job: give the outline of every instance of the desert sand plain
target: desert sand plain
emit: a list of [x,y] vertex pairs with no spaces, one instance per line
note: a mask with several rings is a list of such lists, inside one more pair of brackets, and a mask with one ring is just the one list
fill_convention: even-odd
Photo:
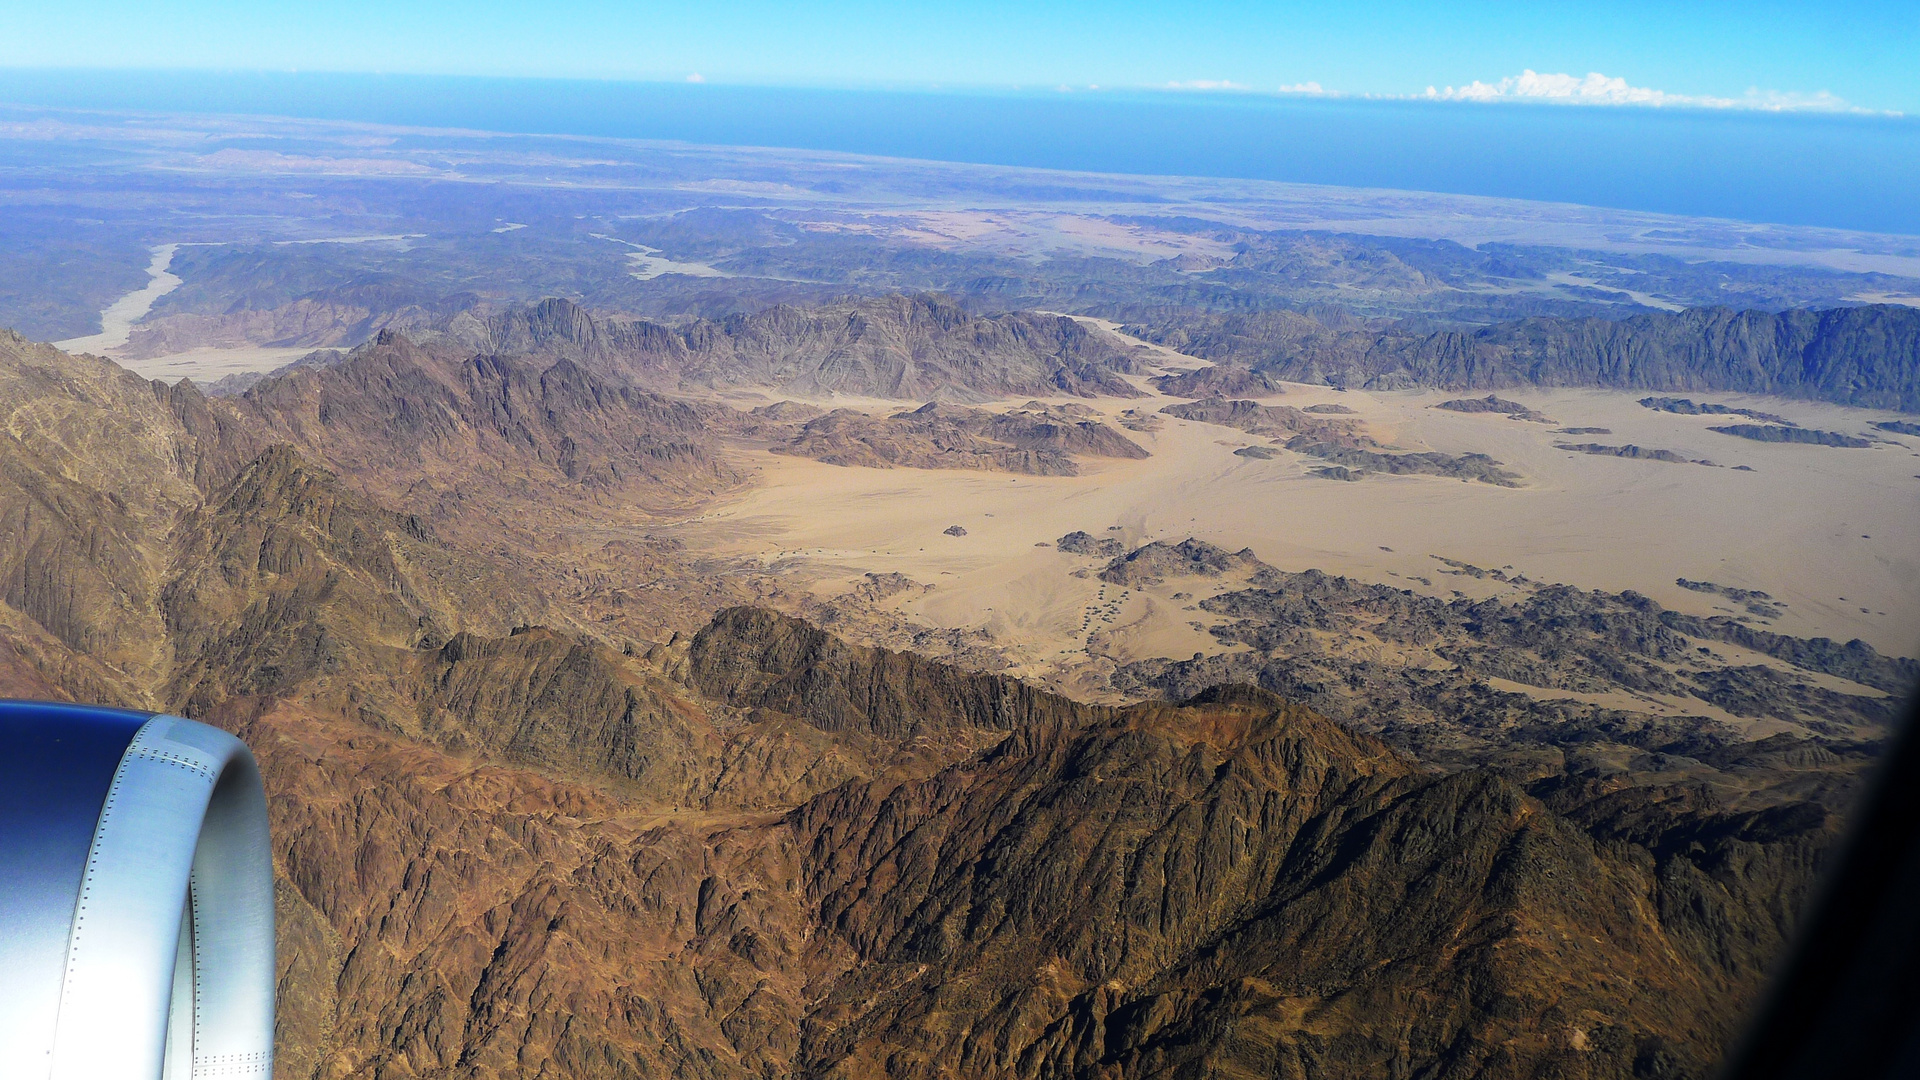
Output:
[[[1230,550],[1248,549],[1281,571],[1315,569],[1445,597],[1515,595],[1521,587],[1457,572],[1442,559],[1582,588],[1639,591],[1674,609],[1703,615],[1738,613],[1726,598],[1678,587],[1678,577],[1765,592],[1786,607],[1771,629],[1798,636],[1857,637],[1894,655],[1912,655],[1920,639],[1920,440],[1871,429],[1885,414],[1801,401],[1696,393],[1693,398],[1782,414],[1805,426],[1873,437],[1871,448],[1765,444],[1707,430],[1741,417],[1675,415],[1641,407],[1638,394],[1579,389],[1501,392],[1558,422],[1544,423],[1433,408],[1456,394],[1428,391],[1375,392],[1290,383],[1270,404],[1345,406],[1381,442],[1407,450],[1489,454],[1523,477],[1517,489],[1431,476],[1370,475],[1355,483],[1313,476],[1318,461],[1283,451],[1266,460],[1233,453],[1272,441],[1221,426],[1164,417],[1158,432],[1125,431],[1152,454],[1139,461],[1082,458],[1078,477],[1038,477],[995,472],[852,468],[768,453],[755,455],[753,487],[663,531],[701,552],[753,559],[821,596],[847,590],[869,573],[900,573],[925,586],[887,601],[902,617],[928,626],[985,632],[1020,673],[1090,692],[1096,682],[1072,674],[1090,664],[1223,651],[1196,599],[1242,585],[1237,579],[1174,579],[1148,590],[1125,590],[1095,577],[1107,559],[1063,553],[1051,545],[1075,529],[1133,546],[1194,537]],[[1604,457],[1555,449],[1568,441],[1667,449],[1713,465]],[[1135,377],[1147,399],[1075,400],[1115,423],[1126,410],[1153,412],[1174,402]],[[902,403],[840,399],[816,403],[884,414]],[[1608,428],[1611,434],[1559,435],[1559,427]],[[1165,354],[1168,365],[1198,366],[1191,358]],[[1099,661],[1088,653],[1089,635],[1098,635]]]

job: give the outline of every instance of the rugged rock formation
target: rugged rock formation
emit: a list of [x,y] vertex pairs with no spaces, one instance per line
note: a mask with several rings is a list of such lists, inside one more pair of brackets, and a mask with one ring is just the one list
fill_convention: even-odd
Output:
[[1621,320],[1534,317],[1475,329],[1423,333],[1340,324],[1333,327],[1295,313],[1176,314],[1159,323],[1127,326],[1127,332],[1211,360],[1237,363],[1288,381],[1382,386],[1423,385],[1455,390],[1494,390],[1514,386],[1592,386],[1621,389],[1742,392],[1920,413],[1920,311],[1896,305],[1869,305],[1828,310],[1743,311],[1715,308],[1642,314]]
[[1652,410],[1684,415],[1735,415],[1747,417],[1758,421],[1791,427],[1796,425],[1786,418],[1773,414],[1749,409],[1732,407],[1716,403],[1698,403],[1686,398],[1654,396],[1640,399],[1639,404]]
[[1076,723],[1101,712],[1002,677],[968,673],[909,654],[850,645],[802,622],[761,609],[739,608],[721,612],[693,641],[689,659],[689,682],[704,694],[732,706],[771,709],[797,716],[828,732],[859,731],[894,739],[913,739],[960,734],[972,729],[1003,732],[1052,723]]
[[1289,406],[1265,406],[1253,401],[1212,399],[1164,407],[1161,412],[1180,418],[1235,428],[1253,434],[1283,438],[1285,449],[1330,463],[1316,472],[1334,479],[1353,480],[1372,472],[1400,475],[1428,475],[1470,480],[1506,487],[1519,486],[1520,476],[1500,467],[1502,463],[1484,454],[1451,455],[1437,452],[1383,452],[1378,443],[1361,433],[1352,421],[1329,420]]
[[637,497],[712,491],[737,483],[738,475],[716,457],[710,414],[680,401],[609,383],[568,359],[539,363],[493,355],[470,355],[417,345],[401,335],[384,334],[335,365],[292,370],[254,386],[234,403],[246,418],[320,459],[360,475],[415,481],[422,477],[450,485],[465,481],[538,476],[560,487],[622,489]]
[[1550,424],[1557,422],[1520,403],[1500,398],[1490,394],[1483,398],[1453,399],[1439,403],[1435,408],[1464,413],[1489,413],[1506,415],[1512,418]]
[[493,352],[574,358],[604,375],[668,385],[678,381],[704,386],[766,386],[803,394],[842,394],[912,400],[979,401],[1016,395],[1140,396],[1119,374],[1138,371],[1138,360],[1109,336],[1065,317],[1023,313],[977,317],[938,295],[867,298],[810,309],[782,307],[674,328],[643,320],[593,315],[565,300],[549,300],[450,332],[471,347]]
[[1675,583],[1680,587],[1692,591],[1718,595],[1743,606],[1748,613],[1763,619],[1777,619],[1783,612],[1787,604],[1776,600],[1766,592],[1725,586],[1705,581],[1691,581],[1685,578],[1678,578]]
[[1038,475],[1078,475],[1077,456],[1137,459],[1148,456],[1146,451],[1104,423],[1070,411],[1033,402],[1021,408],[997,413],[935,403],[880,419],[845,408],[805,421],[789,439],[773,448],[780,452],[848,466],[983,469]]
[[1274,396],[1286,392],[1281,384],[1264,373],[1231,364],[1219,364],[1175,375],[1156,377],[1149,381],[1161,392],[1170,396],[1192,398],[1237,398]]
[[448,300],[419,302],[417,298],[364,290],[341,290],[342,295],[325,298],[303,297],[269,309],[242,309],[215,314],[179,313],[161,315],[132,328],[127,346],[115,354],[134,360],[170,355],[200,348],[302,347],[342,346],[365,342],[385,330],[421,333],[447,317]]
[[1854,448],[1864,448],[1873,445],[1870,440],[1845,434],[1804,428],[1754,424],[1736,424],[1711,427],[1707,430],[1760,442],[1805,444]]
[[128,673],[138,682],[165,669],[158,596],[163,544],[177,517],[266,440],[223,419],[190,382],[169,389],[92,357],[73,357],[0,330],[0,536],[0,600],[54,641],[31,647],[31,655],[77,676],[87,656]]
[[[1378,743],[1247,689],[1167,706],[1095,711],[1034,695],[1013,734],[951,768],[922,777],[845,783],[776,818],[669,812],[634,820],[604,791],[532,771],[461,761],[412,742],[281,708],[241,725],[267,762],[291,891],[338,939],[330,976],[299,999],[336,1009],[324,1068],[350,1076],[443,1070],[464,1076],[506,1075],[531,1057],[556,1075],[841,1076],[882,1068],[896,1074],[1167,1076],[1293,1067],[1308,1075],[1368,1077],[1393,1064],[1522,1075],[1701,1075],[1739,1017],[1827,840],[1823,819],[1698,814],[1669,802],[1570,800],[1564,816],[1488,772],[1422,772]],[[843,691],[873,668],[826,658],[835,648],[743,612],[747,636],[791,653],[730,684],[755,691],[825,665],[822,681]],[[979,700],[1007,700],[1008,687],[978,686]],[[947,675],[929,666],[919,687],[939,687]]]
[[1342,442],[1322,442],[1312,436],[1300,435],[1284,443],[1288,450],[1326,461],[1349,474],[1383,473],[1397,475],[1426,475],[1474,481],[1505,487],[1518,487],[1521,477],[1501,467],[1502,462],[1483,454],[1450,455],[1438,452],[1404,453],[1385,453]]
[[[1484,772],[1437,776],[1413,770],[1378,744],[1252,692],[1200,698],[1184,709],[1138,708],[1086,729],[1024,732],[952,772],[887,791],[855,786],[814,801],[789,819],[808,845],[809,894],[834,932],[814,947],[856,962],[814,1006],[797,1062],[803,1074],[1188,1076],[1194,1074],[1372,1076],[1390,1072],[1584,1076],[1700,1073],[1731,1029],[1732,1014],[1700,1003],[1744,998],[1759,975],[1752,952],[1716,952],[1710,922],[1688,911],[1695,899],[1778,942],[1781,926],[1755,912],[1743,885],[1624,854]],[[1805,857],[1788,841],[1768,848],[1790,863]]]
[[1189,538],[1177,544],[1154,542],[1133,551],[1114,561],[1098,575],[1102,581],[1134,588],[1157,584],[1167,578],[1188,576],[1217,577],[1227,574],[1249,572],[1265,568],[1249,548],[1231,553],[1210,544]]
[[1266,406],[1253,401],[1211,398],[1193,402],[1168,406],[1160,410],[1164,414],[1182,419],[1230,427],[1256,435],[1283,436],[1306,434],[1327,441],[1356,439],[1353,422],[1322,419],[1292,406]]
[[553,617],[546,603],[524,578],[481,558],[452,556],[417,517],[386,512],[343,490],[336,478],[283,445],[270,448],[175,527],[159,606],[176,660],[165,698],[202,712],[232,697],[271,699],[320,676],[391,670],[399,657],[463,629],[482,628],[499,633],[530,618]]
[[1688,463],[1712,465],[1710,461],[1690,459],[1672,450],[1644,448],[1634,444],[1613,445],[1590,443],[1581,444],[1555,443],[1555,447],[1562,450],[1600,456],[1608,456],[1639,460],[1649,460],[1673,463]]
[[1056,544],[1057,550],[1067,554],[1096,556],[1110,558],[1122,555],[1126,552],[1125,544],[1116,538],[1097,538],[1084,531],[1076,531],[1060,537]]
[[[1838,739],[1873,738],[1891,722],[1900,699],[1920,683],[1920,661],[1882,656],[1864,643],[1794,638],[1755,627],[1748,616],[1701,618],[1666,609],[1637,593],[1610,594],[1528,582],[1463,564],[1439,571],[1502,580],[1520,589],[1507,599],[1442,599],[1310,571],[1293,575],[1263,567],[1250,585],[1203,599],[1198,606],[1225,619],[1210,632],[1248,650],[1186,661],[1141,661],[1122,671],[1121,685],[1153,689],[1174,700],[1223,681],[1251,682],[1398,741],[1426,757],[1445,747],[1501,745],[1513,735],[1516,711],[1553,740],[1565,739],[1582,723],[1617,729],[1642,723],[1620,714],[1493,691],[1482,679],[1502,679],[1527,686],[1580,693],[1637,692],[1695,698],[1737,716],[1775,719]],[[1724,642],[1778,660],[1776,665],[1729,661],[1711,647]],[[1809,671],[1859,684],[1841,692],[1805,678]]]

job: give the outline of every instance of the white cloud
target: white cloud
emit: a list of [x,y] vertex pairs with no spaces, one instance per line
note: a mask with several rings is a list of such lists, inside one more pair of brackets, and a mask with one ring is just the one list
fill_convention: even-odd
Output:
[[696,72],[687,76],[685,81],[689,83],[703,83],[706,81],[703,75]]
[[1252,87],[1227,80],[1215,80],[1199,79],[1180,82],[1168,82],[1164,88],[1171,90],[1210,91],[1247,91]]
[[1518,101],[1573,105],[1667,107],[1780,111],[1866,112],[1825,91],[1810,95],[1750,89],[1740,98],[1676,94],[1629,84],[1625,79],[1594,72],[1580,78],[1566,73],[1539,73],[1526,69],[1522,74],[1488,83],[1477,80],[1463,87],[1428,88],[1422,96],[1428,99],[1479,102]]
[[1277,92],[1283,94],[1292,94],[1314,96],[1331,96],[1318,81],[1308,81],[1291,85],[1278,87]]

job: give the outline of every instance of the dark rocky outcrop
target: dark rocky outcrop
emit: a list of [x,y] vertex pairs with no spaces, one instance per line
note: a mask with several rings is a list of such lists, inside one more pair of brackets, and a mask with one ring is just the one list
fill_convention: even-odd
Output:
[[1130,459],[1147,458],[1147,451],[1099,420],[1069,409],[1034,403],[997,413],[936,403],[878,418],[844,408],[807,420],[774,447],[777,452],[812,458],[829,464],[883,468],[981,469],[1050,476],[1078,475],[1078,456]]
[[1797,425],[1785,418],[1774,414],[1743,408],[1732,407],[1716,403],[1698,403],[1686,398],[1655,396],[1640,399],[1639,404],[1652,410],[1684,415],[1737,415],[1763,422],[1793,427]]
[[1205,542],[1189,538],[1177,544],[1151,543],[1114,560],[1099,575],[1100,580],[1133,588],[1156,585],[1168,578],[1185,576],[1218,577],[1229,573],[1248,572],[1264,567],[1250,549],[1230,552]]
[[[1884,656],[1865,643],[1796,638],[1750,625],[1748,616],[1696,616],[1668,609],[1635,592],[1615,594],[1519,581],[1499,571],[1453,563],[1441,571],[1520,584],[1522,591],[1507,599],[1445,599],[1310,571],[1293,574],[1262,568],[1247,587],[1203,599],[1198,606],[1225,619],[1210,632],[1249,650],[1187,661],[1139,661],[1122,670],[1119,685],[1153,689],[1174,700],[1225,680],[1254,683],[1340,719],[1377,731],[1425,755],[1508,741],[1516,712],[1540,716],[1538,730],[1569,740],[1580,710],[1492,690],[1479,680],[1502,679],[1532,687],[1587,693],[1626,691],[1698,698],[1738,715],[1781,720],[1841,739],[1861,738],[1891,722],[1899,699],[1920,685],[1920,660]],[[1794,668],[1860,684],[1849,692],[1834,691],[1775,668],[1731,667],[1708,646],[1723,642],[1775,658]],[[1334,644],[1376,640],[1401,659],[1388,664]],[[1583,720],[1615,729],[1629,721],[1592,712]]]
[[1483,398],[1453,399],[1439,403],[1435,408],[1464,413],[1488,413],[1504,415],[1517,419],[1546,423],[1556,422],[1525,405],[1490,394]]
[[1126,552],[1126,545],[1120,540],[1113,538],[1097,538],[1084,531],[1076,531],[1060,537],[1056,544],[1058,550],[1064,553],[1078,555],[1086,555],[1110,558],[1122,555]]
[[1675,583],[1680,587],[1692,591],[1718,595],[1743,606],[1748,613],[1763,619],[1777,619],[1784,612],[1786,604],[1776,600],[1766,592],[1732,587],[1705,581],[1691,581],[1685,578],[1678,578]]
[[1706,461],[1696,461],[1672,450],[1646,448],[1633,444],[1613,445],[1590,443],[1583,444],[1555,443],[1556,449],[1598,456],[1607,456],[1638,460],[1648,460],[1675,463],[1713,464]]
[[1342,442],[1325,442],[1308,435],[1299,435],[1284,443],[1288,450],[1326,461],[1350,474],[1381,473],[1396,475],[1426,475],[1473,481],[1504,487],[1520,487],[1520,476],[1501,467],[1503,463],[1483,454],[1450,455],[1438,452],[1404,453],[1386,453]]
[[1707,430],[1759,442],[1803,444],[1855,448],[1864,448],[1873,445],[1870,440],[1845,434],[1797,427],[1749,424],[1737,424],[1711,427]]
[[1174,375],[1154,377],[1150,381],[1160,392],[1169,396],[1191,398],[1231,398],[1266,397],[1284,394],[1284,388],[1278,381],[1263,373],[1233,364],[1219,364]]
[[1256,435],[1283,436],[1297,433],[1312,435],[1324,440],[1353,439],[1354,427],[1350,421],[1327,420],[1290,406],[1267,406],[1251,400],[1231,400],[1223,398],[1210,398],[1202,400],[1164,407],[1160,412],[1181,419],[1230,427]]
[[1438,452],[1387,452],[1373,439],[1360,433],[1351,421],[1329,420],[1289,406],[1268,406],[1245,400],[1210,399],[1164,407],[1161,412],[1178,418],[1230,427],[1253,434],[1284,438],[1285,449],[1330,463],[1316,471],[1317,475],[1344,480],[1356,480],[1371,472],[1398,475],[1427,475],[1476,481],[1504,487],[1518,487],[1521,478],[1491,457],[1481,454],[1452,455]]

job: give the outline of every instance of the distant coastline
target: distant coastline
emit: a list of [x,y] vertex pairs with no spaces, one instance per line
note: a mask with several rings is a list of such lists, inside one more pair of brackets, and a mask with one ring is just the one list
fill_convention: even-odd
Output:
[[263,115],[503,132],[628,138],[850,152],[932,160],[1130,174],[1211,176],[1506,197],[1678,214],[1920,235],[1920,205],[1911,198],[1911,178],[1920,174],[1920,118],[1590,108],[1159,93],[933,93],[598,81],[331,74],[164,72],[0,69],[0,105]]

